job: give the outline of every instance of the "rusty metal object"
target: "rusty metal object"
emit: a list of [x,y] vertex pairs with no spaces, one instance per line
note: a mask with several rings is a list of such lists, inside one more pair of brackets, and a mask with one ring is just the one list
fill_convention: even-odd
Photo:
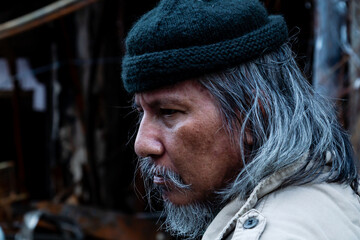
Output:
[[[57,231],[56,235],[47,234],[46,238],[56,239],[71,240],[83,240],[83,234],[81,230],[77,224],[71,219],[66,217],[50,214],[46,212],[39,210],[35,210],[29,212],[25,214],[22,227],[19,233],[15,234],[15,240],[36,240],[37,238],[35,231],[41,219],[49,226]],[[41,237],[45,240],[45,235]]]
[[59,0],[35,11],[15,19],[11,20],[0,25],[0,40],[17,34],[31,29],[39,26],[45,23],[49,22],[73,12],[78,10],[99,0]]
[[77,222],[81,228],[85,236],[89,236],[96,239],[113,240],[150,240],[161,239],[165,240],[170,238],[165,234],[159,230],[159,226],[157,223],[158,216],[150,217],[149,216],[145,217],[140,215],[127,215],[111,211],[100,210],[96,208],[62,204],[56,204],[48,202],[43,202],[36,204],[36,208],[45,211],[70,218]]

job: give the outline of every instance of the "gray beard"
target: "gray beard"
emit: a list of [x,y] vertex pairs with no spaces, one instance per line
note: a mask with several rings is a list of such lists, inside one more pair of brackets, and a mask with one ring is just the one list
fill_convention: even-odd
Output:
[[[203,235],[207,228],[215,217],[219,209],[222,204],[218,203],[202,202],[197,202],[186,205],[176,205],[165,199],[163,202],[163,211],[161,216],[165,219],[162,226],[168,232],[172,235],[188,239],[195,239]],[[183,191],[183,192],[191,190],[191,185],[185,184],[179,175],[167,169],[155,166],[151,158],[140,158],[138,168],[140,171],[143,178],[148,202],[151,209],[151,204],[152,198],[157,199],[161,199],[161,193],[163,189],[168,187],[159,187],[153,184],[153,179],[155,172],[159,176],[159,172],[162,177],[173,184],[177,191]]]
[[175,205],[169,201],[165,200],[163,213],[165,218],[164,224],[165,230],[169,232],[172,236],[186,237],[186,239],[195,239],[203,235],[205,231],[215,216],[213,209],[207,204],[201,203],[197,203],[185,205]]

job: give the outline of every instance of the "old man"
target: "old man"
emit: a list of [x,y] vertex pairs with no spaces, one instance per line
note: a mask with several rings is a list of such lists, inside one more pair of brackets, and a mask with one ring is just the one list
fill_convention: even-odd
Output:
[[126,90],[134,95],[134,104],[140,115],[139,126],[134,148],[139,158],[139,167],[144,179],[149,195],[157,196],[164,204],[165,227],[171,234],[190,239],[245,239],[277,240],[302,239],[351,240],[360,239],[360,209],[357,172],[349,139],[337,122],[330,104],[313,90],[297,66],[289,47],[286,23],[282,17],[269,15],[261,3],[256,0],[162,0],[158,6],[143,16],[133,27],[127,37],[122,76]]

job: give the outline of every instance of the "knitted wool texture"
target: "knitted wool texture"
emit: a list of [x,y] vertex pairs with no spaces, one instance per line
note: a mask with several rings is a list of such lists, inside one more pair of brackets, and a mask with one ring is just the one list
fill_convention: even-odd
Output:
[[269,16],[262,4],[256,0],[162,0],[155,8],[146,14],[133,26],[126,39],[126,53],[123,59],[122,68],[122,77],[126,91],[132,93],[141,92],[154,89],[188,79],[198,77],[202,75],[232,67],[255,58],[267,52],[273,51],[287,40],[287,29],[285,21],[281,16],[273,15]]

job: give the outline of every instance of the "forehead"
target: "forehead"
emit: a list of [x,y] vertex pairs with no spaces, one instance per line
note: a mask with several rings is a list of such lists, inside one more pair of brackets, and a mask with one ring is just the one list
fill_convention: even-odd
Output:
[[135,94],[135,103],[138,105],[148,104],[151,105],[165,103],[184,103],[182,104],[190,103],[196,100],[197,101],[214,102],[208,90],[197,81],[195,80],[188,80],[173,85],[154,90]]

